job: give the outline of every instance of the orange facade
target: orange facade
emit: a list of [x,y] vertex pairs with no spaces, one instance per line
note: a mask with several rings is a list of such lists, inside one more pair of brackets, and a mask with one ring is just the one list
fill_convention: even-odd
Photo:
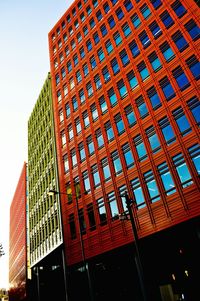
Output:
[[49,33],[49,45],[58,158],[59,169],[60,191],[66,193],[72,190],[72,196],[61,195],[67,263],[71,265],[81,261],[80,229],[86,259],[130,243],[133,239],[131,223],[118,218],[126,209],[123,194],[125,190],[134,202],[133,211],[139,238],[145,237],[200,215],[200,184],[199,180],[200,168],[200,135],[199,131],[200,119],[199,81],[200,77],[199,48],[200,42],[199,9],[193,0],[177,1],[171,0],[133,1],[102,1],[98,0],[86,1],[75,1]]
[[21,292],[25,297],[26,274],[27,276],[27,252],[26,247],[27,243],[26,234],[26,207],[27,185],[27,180],[26,163],[24,163],[21,173],[10,208],[10,228],[9,251],[9,278],[10,288],[16,287],[18,288],[22,288]]

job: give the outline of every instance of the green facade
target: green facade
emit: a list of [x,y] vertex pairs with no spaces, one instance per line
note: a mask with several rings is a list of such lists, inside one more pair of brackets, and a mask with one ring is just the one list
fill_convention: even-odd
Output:
[[28,209],[29,223],[28,228],[30,244],[30,265],[33,266],[47,255],[63,243],[60,209],[60,205],[59,194],[54,197],[48,195],[48,191],[52,189],[59,190],[58,184],[57,161],[55,139],[52,101],[51,80],[50,72],[48,75],[29,119],[28,124]]

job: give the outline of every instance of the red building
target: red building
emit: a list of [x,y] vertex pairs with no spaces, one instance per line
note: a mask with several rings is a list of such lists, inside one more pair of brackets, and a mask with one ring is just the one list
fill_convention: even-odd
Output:
[[[132,209],[139,239],[143,268],[150,300],[175,300],[163,298],[169,293],[175,298],[187,298],[191,300],[199,294],[197,282],[199,275],[197,268],[199,245],[200,184],[199,180],[200,168],[200,154],[199,133],[200,117],[199,84],[200,74],[199,51],[200,40],[199,17],[199,9],[194,0],[179,1],[169,0],[133,1],[101,0],[79,1],[74,2],[49,33],[49,45],[58,158],[64,229],[64,240],[66,248],[66,264],[71,272],[69,288],[73,300],[84,294],[84,286],[80,287],[85,275],[81,271],[82,264],[86,267],[92,300],[127,300],[131,293],[138,300],[140,293],[138,288],[137,269],[134,263],[133,238],[131,221],[118,218],[127,211],[124,194],[125,190],[133,201]],[[77,284],[80,289],[77,293]]]
[[16,188],[12,202],[10,208],[10,227],[9,250],[9,283],[11,291],[16,294],[20,293],[21,299],[19,300],[24,300],[26,293],[27,269],[27,255],[26,218],[26,207],[27,185],[27,164],[24,162],[20,177]]

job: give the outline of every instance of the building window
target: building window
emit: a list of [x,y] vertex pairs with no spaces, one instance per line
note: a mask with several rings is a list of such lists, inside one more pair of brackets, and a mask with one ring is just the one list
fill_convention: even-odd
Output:
[[71,239],[75,239],[76,237],[76,227],[74,214],[70,214],[69,217],[69,223],[70,231]]
[[74,136],[73,128],[71,124],[68,126],[68,134],[69,140],[72,140]]
[[108,141],[110,142],[111,141],[114,139],[114,134],[110,121],[108,121],[107,123],[106,121],[105,128],[106,132]]
[[135,115],[134,113],[131,105],[129,105],[125,108],[125,112],[128,123],[130,127],[131,127],[136,124],[136,120]]
[[119,212],[117,203],[116,199],[115,194],[116,193],[112,192],[107,195],[108,200],[108,204],[110,209],[111,216],[113,220],[118,219],[119,215]]
[[101,160],[101,163],[104,176],[104,181],[106,182],[110,180],[111,178],[110,168],[108,163],[108,159],[106,158],[105,158]]
[[120,174],[122,171],[122,167],[120,159],[118,153],[118,151],[113,151],[115,152],[111,153],[112,163],[113,161],[114,170],[116,175]]
[[136,13],[131,17],[131,20],[135,29],[139,27],[141,25],[141,21]]
[[78,43],[80,43],[82,41],[82,37],[81,33],[78,33],[77,36]]
[[144,18],[144,19],[148,19],[150,17],[151,13],[150,9],[149,8],[145,3],[140,9],[141,12]]
[[90,59],[90,64],[92,69],[96,68],[97,64],[94,56],[93,55]]
[[119,21],[120,20],[124,17],[124,14],[121,8],[119,7],[116,11],[116,15]]
[[119,80],[121,81],[117,82],[117,87],[121,98],[123,98],[127,96],[127,89],[125,85],[123,80]]
[[55,78],[56,84],[57,86],[60,82],[60,79],[59,74],[56,74]]
[[142,139],[141,135],[137,135],[133,140],[134,144],[135,145],[139,160],[139,161],[143,161],[147,158],[147,154],[145,146]]
[[160,142],[157,135],[155,130],[153,126],[150,127],[145,131],[148,138],[148,140],[150,144],[152,152],[154,153],[158,152],[161,148]]
[[87,205],[87,213],[89,222],[90,230],[92,231],[96,229],[96,224],[94,212],[93,203],[91,203]]
[[102,95],[99,99],[99,102],[102,114],[105,114],[108,110],[107,104],[103,96]]
[[73,149],[72,151],[71,149],[71,154],[72,168],[76,166],[77,164],[77,158],[75,149]]
[[116,24],[114,19],[112,15],[111,17],[108,18],[108,22],[111,30],[114,26],[115,27]]
[[74,66],[76,66],[78,63],[78,57],[76,53],[73,57]]
[[65,106],[66,116],[68,118],[70,116],[71,112],[70,106],[68,102]]
[[117,103],[117,98],[115,92],[113,88],[112,88],[108,91],[108,95],[110,102],[111,106],[115,106]]
[[115,58],[111,61],[111,65],[113,72],[113,74],[116,75],[120,70],[118,63],[116,58]]
[[66,72],[64,67],[61,68],[61,74],[63,80],[66,76]]
[[93,175],[94,188],[98,187],[100,184],[100,178],[98,169],[97,164],[96,164],[91,167],[92,177]]
[[93,37],[95,44],[98,44],[100,40],[99,36],[97,32],[96,31],[93,35]]
[[122,146],[122,150],[125,160],[127,169],[129,169],[133,167],[134,165],[134,160],[132,152],[128,143],[127,143]]
[[92,138],[91,134],[87,139],[87,144],[89,155],[95,154],[94,153],[94,143],[92,139]]
[[66,144],[66,136],[65,131],[62,131],[61,134],[61,138],[62,146],[63,148]]
[[91,18],[89,23],[90,25],[91,30],[95,25],[96,25],[93,17],[92,20]]
[[78,210],[78,215],[80,227],[81,236],[82,235],[86,233],[86,226],[84,217],[84,213],[83,208],[82,208]]
[[82,88],[79,92],[79,97],[81,104],[85,102],[85,96],[84,91]]
[[160,16],[161,19],[165,27],[168,29],[174,24],[174,21],[166,9]]
[[162,67],[161,63],[155,51],[149,55],[148,58],[152,67],[154,71],[155,72],[159,71]]
[[129,64],[130,61],[127,53],[125,49],[124,49],[119,53],[123,66],[127,66],[125,65]]
[[198,126],[200,126],[200,103],[197,97],[195,96],[193,97],[189,100],[188,99],[187,104],[190,110],[191,111],[194,118]]
[[159,81],[160,86],[162,90],[167,101],[171,100],[172,98],[176,96],[175,92],[168,78],[166,77],[165,77]]
[[83,59],[85,56],[85,51],[83,47],[81,47],[80,50],[79,49],[81,59]]
[[133,70],[131,71],[126,75],[129,83],[130,87],[132,90],[138,86],[138,83],[137,78],[136,78],[134,73]]
[[159,38],[162,34],[162,32],[157,22],[155,21],[153,21],[149,26],[149,28],[155,39]]
[[190,36],[194,41],[198,39],[199,39],[200,35],[200,29],[197,25],[195,21],[192,19],[184,25]]
[[186,62],[186,63],[190,70],[192,74],[196,80],[200,79],[200,63],[195,55],[193,55],[187,59]]
[[176,0],[171,6],[174,11],[178,17],[179,18],[181,18],[187,11],[180,1],[178,0]]
[[156,10],[162,5],[162,1],[160,0],[151,0],[151,2],[155,10]]
[[126,8],[127,12],[129,12],[133,7],[133,6],[130,0],[125,0],[127,1],[123,1],[125,2],[123,3],[125,8]]
[[113,51],[113,47],[111,42],[109,39],[105,44],[108,55],[109,54]]
[[132,32],[127,22],[122,26],[122,29],[125,37],[129,36]]
[[91,82],[90,82],[86,84],[87,93],[89,98],[93,95],[93,88]]
[[58,103],[60,103],[62,99],[62,95],[60,90],[58,90],[57,93],[57,99]]
[[150,200],[152,203],[159,200],[160,198],[159,192],[152,170],[147,171],[149,172],[144,173],[144,178],[148,191],[150,199]]
[[141,96],[139,96],[135,101],[139,112],[140,114],[140,116],[142,119],[149,115],[149,113],[145,102],[144,101],[143,97]]
[[89,193],[87,192],[89,192],[91,188],[89,179],[88,175],[88,171],[84,171],[82,174],[82,176],[84,184],[84,188],[85,192]]
[[92,2],[95,9],[98,5],[98,1],[97,0],[93,0]]
[[134,39],[129,45],[129,47],[131,51],[132,55],[134,58],[137,57],[140,53],[140,51],[137,44],[136,43]]
[[173,130],[172,126],[171,126],[169,121],[167,117],[165,117],[160,120],[159,121],[159,125],[161,129],[162,133],[167,144],[168,145],[169,145],[175,141],[176,141],[176,137]]
[[189,45],[188,43],[182,34],[180,30],[179,30],[173,34],[172,37],[173,40],[175,44],[180,52],[184,51]]
[[145,81],[150,75],[145,63],[144,62],[143,60],[141,63],[137,65],[137,68],[140,74],[142,81]]
[[91,9],[90,5],[86,8],[87,13],[88,17],[92,12],[92,9]]
[[100,62],[102,62],[104,60],[105,56],[102,48],[100,48],[97,52],[98,57]]
[[85,149],[84,148],[84,144],[82,143],[81,142],[78,146],[79,151],[80,161],[83,162],[86,158]]
[[122,39],[119,32],[117,31],[113,36],[116,46],[120,45],[122,43]]
[[176,191],[175,185],[173,179],[169,170],[169,168],[166,162],[162,162],[164,163],[160,164],[157,166],[159,174],[163,184],[166,195],[170,195],[176,192]]
[[162,105],[158,94],[154,86],[152,87],[151,88],[147,90],[147,94],[149,98],[153,109],[155,110],[161,106]]
[[81,126],[80,120],[78,117],[75,121],[76,131],[76,133],[78,136],[81,132],[82,131]]
[[84,127],[87,128],[90,124],[88,113],[86,110],[84,113],[83,111],[83,115]]
[[78,104],[76,96],[73,96],[72,101],[73,109],[75,112],[78,108]]
[[101,129],[97,129],[99,130],[96,130],[95,134],[96,136],[98,147],[98,148],[102,148],[104,145],[104,139],[102,134]]
[[120,113],[118,114],[114,117],[116,126],[117,127],[118,135],[122,135],[120,134],[124,133],[125,129],[124,123],[121,117]]
[[103,36],[107,35],[108,32],[106,27],[104,23],[100,28],[102,36],[105,37]]
[[142,208],[146,206],[144,195],[142,189],[139,179],[140,178],[134,178],[131,182],[131,187],[134,195],[134,199],[136,203],[138,209]]
[[89,53],[92,49],[92,45],[91,40],[89,40],[86,42],[86,46]]
[[151,43],[151,42],[145,30],[143,32],[139,34],[139,38],[142,44],[144,49],[148,47]]
[[94,104],[90,106],[91,113],[92,115],[92,119],[94,123],[98,118],[98,112],[95,104]]
[[168,43],[169,42],[164,42],[160,47],[160,49],[164,57],[167,62],[171,61],[175,56],[174,52],[173,52]]
[[184,70],[180,67],[182,66],[178,66],[177,68],[172,71],[172,73],[181,91],[183,91],[190,86],[190,83],[187,77],[183,71]]
[[200,146],[199,144],[196,144],[192,145],[192,146],[188,148],[188,150],[190,157],[191,158],[194,165],[199,176],[200,174]]
[[110,80],[110,75],[109,71],[107,67],[104,67],[102,70],[103,78],[104,76],[104,81],[107,82]]
[[101,198],[97,200],[97,208],[99,216],[100,224],[102,226],[106,224],[107,222],[107,215],[105,206],[103,198]]
[[191,175],[185,161],[182,153],[180,153],[173,157],[172,157],[175,168],[179,177],[179,179],[183,188],[184,188],[193,184],[193,182],[191,176]]
[[80,83],[82,80],[82,76],[80,71],[79,69],[76,73],[76,77],[77,83]]
[[69,170],[69,162],[67,154],[63,156],[63,163],[64,169],[64,173],[67,173]]
[[99,11],[101,10],[97,11],[96,16],[98,21],[100,21],[102,18],[103,17],[101,11]]
[[89,73],[89,71],[87,63],[83,65],[83,71],[85,78]]
[[97,90],[101,88],[102,86],[102,84],[98,73],[97,75],[95,75],[94,79],[95,85]]
[[188,120],[184,113],[183,109],[180,107],[178,108],[172,112],[173,116],[180,131],[182,135],[183,136],[184,136],[190,132],[191,132],[191,128]]

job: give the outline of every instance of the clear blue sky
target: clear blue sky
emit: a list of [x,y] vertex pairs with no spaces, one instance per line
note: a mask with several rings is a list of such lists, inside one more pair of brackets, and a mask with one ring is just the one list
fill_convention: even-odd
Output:
[[72,3],[72,0],[0,0],[0,35],[1,39],[0,56],[0,139],[1,143],[0,152],[0,242],[2,242],[6,255],[0,258],[0,288],[4,287],[8,287],[8,269],[9,247],[9,213],[10,207],[24,162],[28,160],[27,149],[27,122],[39,95],[47,75],[50,70],[48,42],[48,33]]

